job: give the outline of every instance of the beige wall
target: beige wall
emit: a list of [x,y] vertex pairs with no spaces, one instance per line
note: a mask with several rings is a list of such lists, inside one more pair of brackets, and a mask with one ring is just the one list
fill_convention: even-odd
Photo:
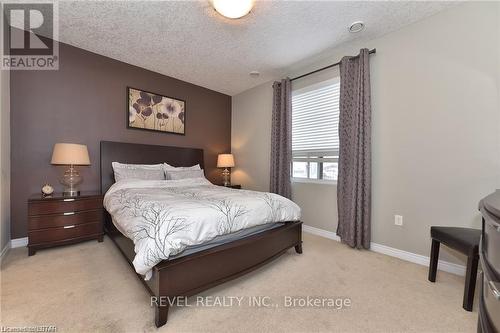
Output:
[[336,195],[337,189],[335,185],[328,184],[306,183],[292,183],[292,196],[294,201],[301,207],[302,221],[307,225],[333,232],[336,232],[337,222],[337,208]]
[[245,188],[254,190],[265,191],[269,190],[270,158],[271,124],[272,94],[272,81],[258,86],[232,98],[232,122],[231,127],[232,131],[231,146],[233,155],[234,153],[236,167],[232,169],[231,180],[233,184],[242,184]]
[[0,70],[0,89],[1,93],[0,108],[0,226],[0,251],[3,250],[10,240],[10,75],[9,71]]
[[[362,47],[377,48],[377,53],[371,57],[373,126],[373,206],[372,216],[373,242],[424,255],[429,255],[429,226],[434,225],[481,227],[477,208],[478,200],[500,186],[500,137],[499,64],[500,54],[499,37],[500,3],[465,3],[375,40],[354,43],[326,52],[323,56],[308,60],[308,66],[297,65],[287,71],[292,76],[338,61],[343,55],[354,54]],[[236,177],[244,186],[261,190],[268,187],[256,186],[256,179],[269,179],[269,132],[262,132],[257,141],[241,140],[241,133],[252,133],[262,126],[261,119],[270,119],[271,104],[263,101],[272,99],[270,84],[266,84],[233,97],[233,147],[240,160],[253,162],[240,167],[252,177]],[[314,184],[293,184],[294,198],[303,210],[303,219],[306,224],[331,231],[337,229],[335,186]],[[400,227],[394,225],[394,214],[404,215],[404,225]],[[259,101],[254,109],[250,110],[251,101]],[[445,259],[455,261],[445,254]],[[249,149],[241,142],[248,142]],[[247,114],[251,111],[257,117]]]

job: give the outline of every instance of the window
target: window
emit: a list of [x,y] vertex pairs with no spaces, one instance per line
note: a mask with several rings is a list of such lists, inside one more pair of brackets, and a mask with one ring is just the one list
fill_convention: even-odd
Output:
[[338,173],[338,162],[339,142],[338,133],[339,111],[340,81],[338,77],[331,80],[325,81],[294,91],[292,97],[292,177],[296,180],[336,181]]

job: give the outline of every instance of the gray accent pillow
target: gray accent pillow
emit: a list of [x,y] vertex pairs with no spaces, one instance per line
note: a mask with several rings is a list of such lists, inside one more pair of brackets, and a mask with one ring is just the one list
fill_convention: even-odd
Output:
[[118,181],[126,179],[154,180],[165,180],[165,175],[162,164],[147,165],[135,164],[125,164],[116,162],[112,162],[112,166],[114,171],[115,181]]
[[187,167],[175,167],[170,165],[166,163],[163,163],[163,168],[165,172],[169,171],[184,170],[201,170],[201,168],[199,164],[193,166]]
[[166,173],[167,179],[172,180],[186,179],[195,178],[204,178],[204,174],[203,170],[191,170],[187,169],[189,170],[167,170]]

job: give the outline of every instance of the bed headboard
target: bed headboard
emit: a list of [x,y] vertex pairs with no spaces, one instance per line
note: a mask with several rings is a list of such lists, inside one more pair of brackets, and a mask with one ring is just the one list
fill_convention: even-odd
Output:
[[155,164],[165,162],[173,166],[190,166],[198,164],[204,169],[203,149],[141,144],[105,141],[101,141],[100,146],[100,179],[101,193],[105,193],[115,181],[112,166],[112,162],[128,163],[133,164]]

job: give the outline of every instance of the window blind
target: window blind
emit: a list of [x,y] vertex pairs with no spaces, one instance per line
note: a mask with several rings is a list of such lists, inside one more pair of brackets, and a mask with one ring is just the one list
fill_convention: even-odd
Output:
[[329,157],[336,160],[338,156],[339,148],[338,128],[339,116],[339,108],[340,84],[339,80],[333,80],[305,89],[294,92],[292,98],[292,151],[293,157],[306,158]]

